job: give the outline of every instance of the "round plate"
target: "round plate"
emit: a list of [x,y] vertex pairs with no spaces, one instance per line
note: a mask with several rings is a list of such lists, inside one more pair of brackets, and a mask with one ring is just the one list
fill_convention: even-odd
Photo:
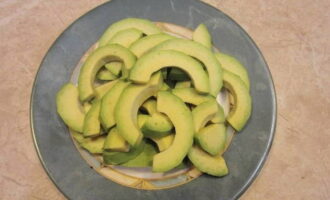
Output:
[[[274,134],[276,121],[276,107],[275,92],[270,73],[261,53],[253,41],[241,27],[226,15],[220,11],[208,5],[196,0],[165,0],[161,1],[147,0],[113,0],[110,2],[102,5],[89,12],[80,18],[62,33],[49,50],[40,67],[35,80],[31,103],[31,125],[36,147],[41,161],[48,174],[60,190],[70,199],[88,200],[93,199],[142,199],[147,200],[188,199],[192,200],[203,199],[217,200],[228,199],[237,199],[247,188],[258,174],[268,154]],[[244,130],[234,137],[232,144],[224,156],[231,174],[221,178],[204,175],[184,185],[169,189],[148,191],[130,188],[120,185],[105,178],[93,170],[80,155],[73,143],[67,127],[61,120],[56,111],[55,97],[57,92],[62,85],[70,80],[73,71],[82,56],[98,39],[106,28],[114,22],[127,17],[147,18],[153,21],[158,21],[176,24],[192,29],[201,23],[206,24],[213,37],[213,44],[224,53],[228,53],[239,59],[247,68],[251,82],[251,94],[253,101],[253,108],[251,117]]]

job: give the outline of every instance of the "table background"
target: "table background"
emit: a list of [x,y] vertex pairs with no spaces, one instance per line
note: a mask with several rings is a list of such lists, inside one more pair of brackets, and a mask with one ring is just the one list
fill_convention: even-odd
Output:
[[[330,0],[274,0],[270,1],[258,0],[204,0],[226,13],[239,23],[251,36],[260,48],[263,53],[272,73],[276,88],[278,108],[277,128],[273,145],[268,159],[259,176],[248,190],[240,199],[244,200],[252,200],[265,199],[270,200],[287,199],[294,200],[311,199],[326,200],[330,199],[330,59]],[[23,200],[44,199],[61,200],[65,198],[57,189],[45,173],[38,158],[34,147],[29,124],[29,106],[33,80],[41,60],[53,42],[65,28],[84,13],[106,1],[102,0],[77,0],[73,1],[61,0],[0,0],[0,150],[0,199],[7,200],[25,199]]]

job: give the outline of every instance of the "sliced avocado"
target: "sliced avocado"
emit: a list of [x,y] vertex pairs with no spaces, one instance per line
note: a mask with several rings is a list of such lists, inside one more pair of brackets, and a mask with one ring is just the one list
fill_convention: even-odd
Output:
[[224,87],[229,90],[229,92],[233,95],[235,102],[233,109],[231,109],[227,117],[227,120],[229,123],[235,130],[240,131],[244,126],[248,120],[251,114],[252,105],[251,98],[250,94],[248,89],[244,83],[238,76],[227,71],[224,71]]
[[118,78],[118,77],[113,74],[113,73],[106,69],[101,69],[97,74],[97,79],[107,81],[114,80]]
[[120,31],[113,36],[109,41],[108,44],[119,44],[127,48],[129,48],[132,43],[133,43],[142,37],[143,35],[142,31],[139,30],[134,28],[131,28],[127,29]]
[[143,54],[147,52],[154,47],[159,44],[167,40],[171,39],[175,38],[174,37],[167,34],[161,33],[158,34],[150,35],[142,38],[133,43],[130,47],[130,49],[138,58],[142,56]]
[[204,127],[208,121],[212,119],[214,117],[218,110],[218,105],[215,99],[214,99],[202,103],[192,110],[193,120],[194,118],[195,135],[196,137],[196,133],[198,133],[200,129]]
[[136,59],[134,55],[127,49],[117,44],[112,44],[97,49],[90,55],[88,57],[81,69],[78,81],[79,96],[81,101],[87,101],[91,99],[91,98],[95,96],[94,85],[94,81],[96,74],[102,66],[107,63],[113,61],[119,61],[117,60],[123,61],[125,67],[123,68],[127,75],[128,71],[133,65]]
[[171,134],[161,137],[150,137],[150,139],[156,143],[160,152],[161,152],[167,149],[172,145],[175,135],[176,134]]
[[84,138],[83,134],[78,132],[71,129],[70,128],[70,132],[73,137],[79,144],[83,142],[85,138]]
[[92,106],[88,112],[85,117],[84,123],[83,132],[84,137],[94,136],[99,135],[101,130],[99,117],[101,104],[100,100],[96,100],[92,105]]
[[144,124],[150,116],[148,115],[142,114],[138,114],[137,119],[138,123],[138,127],[141,128],[142,128]]
[[202,95],[197,92],[194,88],[176,88],[172,90],[172,93],[178,97],[183,101],[190,104],[197,105],[198,105],[206,101],[214,99],[211,95]]
[[157,103],[155,99],[149,99],[145,101],[141,106],[143,109],[147,111],[149,115],[151,115],[157,112],[158,112],[157,109]]
[[153,155],[157,154],[157,150],[155,148],[152,144],[146,143],[142,152],[136,157],[131,160],[128,161],[128,162],[121,164],[122,166],[131,167],[147,167],[152,166]]
[[104,149],[106,150],[115,151],[124,152],[128,152],[129,148],[129,146],[128,144],[121,135],[120,136],[116,128],[117,127],[113,127],[109,132],[106,138],[104,145]]
[[99,137],[87,138],[85,138],[83,142],[80,144],[81,146],[82,147],[91,153],[95,154],[99,154],[103,152],[103,148],[106,136],[99,136]]
[[221,105],[218,104],[218,110],[216,114],[211,120],[212,123],[224,123],[226,119],[225,116],[224,111]]
[[96,99],[101,99],[112,87],[116,84],[118,80],[116,80],[108,82],[96,87],[95,90],[96,95]]
[[168,84],[164,82],[161,88],[160,89],[160,90],[165,91],[170,90],[170,88]]
[[188,75],[183,71],[177,68],[172,68],[169,73],[168,78],[169,80],[180,81],[189,81],[190,79]]
[[120,74],[121,70],[123,66],[123,63],[119,62],[109,62],[111,63],[107,63],[105,66],[106,70],[107,69],[116,76],[118,77]]
[[170,134],[173,128],[173,124],[172,123],[168,118],[167,116],[161,113],[155,112],[157,113],[152,114],[146,121],[141,129],[144,135],[144,136],[148,137],[153,136],[157,136],[159,137],[164,136]]
[[191,87],[191,81],[181,81],[176,83],[175,88],[187,88]]
[[133,159],[139,155],[144,149],[145,145],[145,141],[143,139],[138,146],[130,148],[130,151],[126,152],[119,152],[107,151],[103,151],[103,158],[104,164],[109,165],[118,165],[126,162]]
[[160,33],[161,31],[155,24],[150,21],[145,19],[133,18],[128,18],[121,20],[114,23],[106,30],[99,40],[99,46],[101,47],[106,45],[114,36],[118,32],[126,29],[133,28],[137,29],[143,32],[144,34],[149,35]]
[[[221,65],[216,58],[213,53],[210,49],[196,42],[190,40],[184,39],[172,39],[164,42],[155,47],[155,51],[160,50],[174,50],[179,51],[199,60],[203,63],[206,69],[209,78],[210,94],[216,97],[220,91],[222,87],[223,82],[222,81],[222,70]],[[193,80],[194,85],[197,83]],[[176,65],[171,65],[174,66]]]
[[193,35],[193,39],[194,41],[199,43],[210,49],[212,46],[211,36],[207,28],[204,24],[201,24],[194,30]]
[[199,144],[202,148],[204,150],[210,154],[214,156],[218,155],[219,153],[224,151],[225,146],[226,142],[226,128],[224,124],[212,124],[203,128],[197,133],[195,137]]
[[129,82],[127,82],[120,80],[106,93],[102,99],[101,106],[100,117],[102,125],[106,130],[110,128],[116,124],[115,117],[114,115],[116,106],[121,94],[124,90],[129,84]]
[[157,97],[157,110],[167,115],[173,123],[175,130],[175,137],[171,146],[165,150],[155,155],[153,161],[153,168],[152,168],[154,172],[165,172],[174,168],[179,165],[187,154],[193,143],[194,129],[194,124],[192,114],[190,110],[184,102],[179,98],[174,95],[170,92],[166,91],[159,91]]
[[220,62],[223,69],[228,71],[240,77],[247,87],[249,90],[250,86],[250,83],[248,73],[245,67],[234,57],[227,54],[221,53],[215,53],[215,55],[218,61]]
[[56,101],[57,111],[60,116],[64,122],[68,126],[75,131],[79,132],[83,132],[83,128],[85,115],[82,109],[82,106],[79,101],[79,95],[77,87],[75,86],[71,83],[67,83],[59,90],[56,96]]
[[137,124],[137,116],[138,110],[145,100],[149,98],[158,91],[161,86],[163,82],[162,76],[161,72],[158,72],[152,76],[148,84],[142,85],[131,85],[126,88],[123,92],[119,99],[115,109],[115,120],[117,124],[117,129],[120,134],[130,145],[134,146],[138,146],[142,139],[143,135]]
[[143,56],[137,61],[132,69],[131,68],[129,79],[136,83],[147,83],[149,80],[151,75],[155,72],[165,67],[171,66],[175,66],[185,71],[190,76],[195,87],[198,92],[203,93],[208,93],[210,89],[209,85],[209,81],[207,75],[202,66],[199,62],[188,56],[183,53],[177,51],[171,50],[163,50],[159,51],[152,51],[148,53]]
[[188,154],[188,156],[190,160],[196,168],[205,173],[215,176],[223,176],[228,174],[228,169],[225,160],[220,156],[212,156],[201,149],[197,146],[193,146],[190,150]]
[[85,102],[83,105],[83,107],[85,114],[88,113],[88,112],[92,106],[93,105],[89,102]]

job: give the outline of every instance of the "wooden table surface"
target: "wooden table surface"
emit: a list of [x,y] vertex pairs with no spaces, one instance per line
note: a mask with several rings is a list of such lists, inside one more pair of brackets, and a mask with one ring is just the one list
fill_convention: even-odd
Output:
[[[278,107],[277,129],[274,142],[268,159],[258,178],[240,199],[246,200],[257,200],[262,199],[273,200],[284,199],[297,200],[309,199],[330,200],[330,65],[330,0],[274,0],[270,1],[258,0],[206,0],[206,2],[222,10],[234,19],[250,34],[262,51],[269,65],[275,84]],[[106,1],[103,0],[77,0],[73,1],[61,0],[0,0],[0,7],[0,123],[0,199],[7,200],[23,199],[28,200],[32,199],[59,200],[64,198],[45,173],[38,158],[33,144],[29,122],[29,106],[33,80],[39,65],[45,53],[60,33],[71,23],[86,12]]]

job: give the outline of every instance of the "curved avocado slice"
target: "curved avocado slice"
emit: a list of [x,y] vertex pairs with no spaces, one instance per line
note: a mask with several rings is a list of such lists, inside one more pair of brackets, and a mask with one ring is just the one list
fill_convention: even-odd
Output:
[[125,67],[124,68],[126,71],[132,67],[136,59],[134,55],[127,49],[117,44],[112,44],[97,49],[88,57],[81,69],[78,81],[79,96],[81,101],[86,101],[90,99],[95,96],[94,87],[94,82],[96,74],[102,66],[106,63],[115,60],[119,60],[123,61]]
[[218,61],[220,62],[223,69],[228,71],[240,77],[247,87],[249,90],[250,86],[250,83],[248,73],[245,67],[234,57],[227,54],[221,53],[215,53],[215,55]]
[[194,30],[193,35],[193,40],[201,44],[210,49],[212,46],[211,36],[207,28],[204,24],[201,24]]
[[129,79],[134,82],[139,83],[146,83],[149,81],[150,77],[154,72],[158,71],[163,68],[170,66],[175,66],[181,69],[187,73],[191,78],[194,85],[197,91],[201,93],[208,93],[210,89],[208,77],[201,64],[197,61],[189,56],[188,56],[183,53],[177,51],[171,50],[161,50],[159,51],[151,51],[150,53],[146,54],[139,59],[135,64],[133,68],[131,69]]
[[157,109],[157,103],[155,99],[148,99],[148,100],[144,102],[141,106],[143,109],[147,111],[149,115],[151,115],[158,112]]
[[156,143],[160,152],[161,152],[167,149],[172,145],[175,135],[176,134],[171,134],[161,137],[149,137],[150,139]]
[[96,99],[101,99],[112,87],[116,84],[118,80],[116,80],[108,82],[96,87],[95,90],[96,95]]
[[101,130],[99,117],[101,104],[100,100],[96,100],[92,105],[92,106],[88,112],[85,117],[84,123],[83,132],[84,137],[99,135]]
[[138,40],[139,39],[143,36],[143,32],[139,30],[134,28],[129,28],[131,29],[127,29],[120,31],[113,36],[109,41],[108,44],[119,44],[127,48],[129,48],[131,44]]
[[85,139],[83,135],[83,134],[80,133],[71,129],[70,128],[70,132],[72,136],[79,144],[83,142]]
[[155,155],[153,161],[153,172],[165,172],[174,168],[179,165],[187,154],[193,143],[194,129],[194,124],[192,114],[190,110],[181,99],[177,97],[170,92],[166,91],[159,91],[157,97],[158,95],[157,104],[157,110],[167,115],[173,123],[176,132],[175,137],[171,146],[165,150]]
[[152,166],[152,164],[153,156],[158,153],[157,152],[155,148],[152,144],[146,143],[142,152],[136,157],[131,160],[128,161],[128,162],[121,164],[121,166],[130,167],[147,167]]
[[144,135],[144,136],[149,137],[157,136],[158,137],[166,136],[166,135],[170,134],[173,128],[173,125],[166,115],[157,112],[150,116],[145,122],[142,128],[141,129]]
[[164,82],[161,88],[160,89],[160,90],[165,91],[170,90],[171,89],[168,84]]
[[56,96],[56,100],[57,110],[58,113],[64,122],[68,126],[75,131],[83,133],[83,128],[85,115],[81,107],[82,107],[79,101],[79,95],[77,87],[75,86],[71,83],[67,83],[59,90]]
[[90,138],[86,138],[80,143],[81,147],[85,149],[91,153],[95,154],[99,154],[103,152],[103,148],[105,140],[105,136],[100,136],[98,137]]
[[158,34],[150,35],[142,38],[133,43],[130,47],[130,49],[138,58],[142,56],[143,54],[147,52],[154,47],[163,42],[170,39],[173,39],[174,37],[167,34],[161,33]]
[[120,96],[124,90],[130,83],[128,82],[122,81],[120,80],[106,93],[102,99],[101,106],[100,116],[101,122],[103,126],[106,130],[110,128],[116,124],[115,117],[115,109]]
[[244,126],[248,120],[251,114],[252,105],[251,98],[250,94],[248,89],[244,83],[238,76],[227,71],[224,71],[224,87],[229,90],[229,92],[233,95],[235,102],[234,107],[229,113],[227,117],[227,120],[229,123],[235,130],[240,131]]
[[214,99],[211,95],[202,95],[197,92],[194,88],[176,88],[172,90],[172,93],[178,97],[183,101],[190,104],[197,105],[198,105],[206,101]]
[[175,88],[187,88],[191,87],[191,81],[181,81],[176,83]]
[[83,105],[83,108],[86,115],[90,109],[92,106],[93,105],[89,102],[85,102]]
[[128,152],[119,152],[107,151],[103,151],[103,158],[104,164],[109,165],[118,165],[126,162],[135,158],[136,157],[144,150],[145,146],[145,142],[143,139],[138,146],[130,148],[130,151]]
[[212,124],[203,128],[197,133],[196,138],[196,139],[203,150],[214,156],[218,155],[219,153],[224,151],[226,142],[226,128],[224,124]]
[[142,128],[144,124],[150,116],[148,115],[142,114],[138,114],[137,119],[138,123],[138,127],[141,129]]
[[101,69],[97,74],[97,79],[107,81],[109,81],[117,79],[118,77],[116,76],[108,70],[106,69]]
[[123,66],[123,63],[119,62],[109,62],[111,63],[107,63],[105,66],[106,70],[107,69],[113,74],[118,77],[120,74],[121,70]]
[[142,139],[143,135],[138,125],[137,120],[137,116],[138,110],[144,101],[156,93],[162,85],[163,81],[161,72],[158,72],[152,76],[149,83],[144,85],[131,85],[126,88],[123,92],[119,99],[115,109],[115,119],[117,126],[118,131],[121,135],[130,145],[134,146],[138,146]]
[[189,160],[193,163],[195,167],[201,171],[210,175],[217,176],[223,176],[228,174],[228,169],[225,160],[220,156],[212,156],[196,146],[193,146],[190,150],[188,154]]
[[202,103],[192,110],[193,120],[194,118],[195,136],[196,136],[200,129],[204,127],[208,121],[212,119],[214,117],[218,110],[218,105],[215,99],[214,100],[210,100]]
[[121,20],[114,23],[106,30],[99,40],[99,46],[101,47],[106,45],[114,36],[118,32],[126,29],[133,28],[137,29],[143,32],[144,34],[149,35],[160,33],[161,31],[155,24],[150,21],[145,19],[133,18],[128,18]]
[[[190,40],[184,39],[171,39],[173,40],[168,40],[160,44],[153,49],[158,50],[174,50],[179,51],[197,59],[203,63],[207,71],[209,79],[210,93],[213,96],[217,96],[221,89],[223,84],[222,79],[222,70],[221,65],[216,58],[211,50],[204,46],[196,42]],[[171,65],[174,66],[176,65]]]
[[104,143],[104,149],[107,150],[113,151],[126,152],[129,150],[129,146],[127,142],[124,139],[118,132],[116,128],[117,127],[113,127],[109,132]]
[[224,111],[221,105],[218,104],[218,110],[216,114],[211,120],[212,123],[224,123],[226,119],[225,116]]

